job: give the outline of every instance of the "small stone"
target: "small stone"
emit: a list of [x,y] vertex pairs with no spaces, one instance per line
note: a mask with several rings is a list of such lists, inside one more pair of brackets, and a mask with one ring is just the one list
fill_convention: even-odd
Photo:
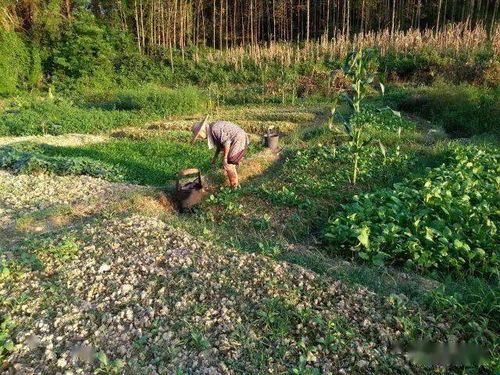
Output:
[[126,316],[128,320],[132,320],[133,318],[133,311],[131,309],[127,309],[126,312]]
[[369,362],[365,360],[359,360],[356,365],[357,365],[358,368],[364,368],[368,366],[369,364]]
[[110,265],[104,263],[104,264],[101,265],[99,269],[99,273],[101,273],[109,271],[111,269]]
[[129,284],[124,284],[121,289],[122,293],[124,293],[124,294],[129,292],[133,290],[133,286]]
[[317,360],[317,358],[315,354],[311,352],[308,352],[306,360],[308,361],[306,362],[316,362]]
[[57,362],[57,366],[61,367],[62,368],[66,367],[67,363],[67,362],[64,358],[60,358]]

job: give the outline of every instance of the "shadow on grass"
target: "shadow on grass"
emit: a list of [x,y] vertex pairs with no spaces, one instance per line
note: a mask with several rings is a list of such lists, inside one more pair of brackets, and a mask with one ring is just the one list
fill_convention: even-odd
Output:
[[11,247],[4,247],[0,246],[0,259],[4,259],[0,263],[0,270],[8,269],[10,273],[15,269],[27,270],[32,271],[39,271],[43,270],[45,266],[43,262],[39,259],[37,255],[30,251],[27,246],[19,246],[18,245]]
[[46,153],[52,156],[77,157],[84,157],[103,162],[119,167],[124,171],[125,180],[135,183],[156,186],[164,186],[169,184],[176,178],[178,171],[191,167],[197,167],[203,171],[208,170],[210,157],[207,151],[184,144],[172,142],[151,143],[147,141],[136,141],[124,139],[112,141],[106,144],[93,145],[82,147],[60,147],[50,146],[46,148]]

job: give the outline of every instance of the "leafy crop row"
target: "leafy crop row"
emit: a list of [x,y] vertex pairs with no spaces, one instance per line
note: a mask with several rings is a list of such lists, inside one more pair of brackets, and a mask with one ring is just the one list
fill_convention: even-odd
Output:
[[54,175],[88,175],[96,177],[104,178],[109,180],[118,181],[123,179],[123,173],[120,168],[98,161],[88,158],[76,157],[72,158],[55,156],[44,155],[42,146],[27,144],[20,144],[22,145],[6,146],[0,148],[0,168],[8,169],[17,174],[43,173]]
[[333,252],[342,245],[349,247],[360,258],[377,263],[405,264],[423,270],[467,270],[472,273],[491,274],[498,272],[498,247],[497,224],[499,220],[500,198],[498,194],[500,182],[499,155],[495,147],[452,145],[449,150],[449,157],[443,165],[428,170],[424,177],[407,178],[390,189],[386,188],[356,196],[353,203],[342,205],[343,209],[330,219],[324,238]]
[[406,119],[403,117],[394,115],[393,111],[388,108],[378,108],[374,106],[366,105],[361,112],[354,115],[351,120],[351,124],[354,128],[363,126],[364,125],[369,125],[370,129],[377,130],[392,131],[396,132],[399,128],[406,129],[415,129],[415,123]]
[[125,138],[113,139],[108,142],[94,144],[78,147],[53,147],[47,150],[47,155],[74,158],[88,158],[100,162],[118,166],[124,173],[124,179],[131,182],[159,186],[163,186],[176,178],[178,172],[186,168],[196,167],[203,171],[210,167],[210,152],[205,144],[200,143],[192,145],[185,142],[181,136],[178,141],[171,134],[166,136],[155,136],[137,140]]

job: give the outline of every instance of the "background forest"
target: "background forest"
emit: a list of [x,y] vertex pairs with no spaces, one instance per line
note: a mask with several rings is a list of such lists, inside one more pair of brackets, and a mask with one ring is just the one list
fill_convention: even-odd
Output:
[[[283,86],[300,80],[297,75],[309,76],[309,86],[326,81],[323,72],[331,72],[351,47],[370,46],[379,48],[383,57],[381,63],[383,70],[407,78],[417,71],[425,73],[421,78],[426,81],[433,80],[436,72],[456,80],[482,81],[494,78],[495,70],[485,70],[491,77],[480,75],[490,62],[492,51],[498,50],[498,1],[494,0],[249,0],[118,0],[61,0],[2,0],[0,9],[0,75],[5,78],[0,83],[0,93],[11,93],[18,89],[31,89],[52,84],[58,89],[134,85],[138,82],[154,82],[167,85],[189,83],[205,85],[218,84],[280,81]],[[326,77],[330,85],[335,77]]]

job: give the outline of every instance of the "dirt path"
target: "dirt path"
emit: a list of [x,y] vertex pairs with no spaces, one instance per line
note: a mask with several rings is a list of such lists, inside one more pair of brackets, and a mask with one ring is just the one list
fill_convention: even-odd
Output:
[[55,136],[51,135],[35,136],[9,137],[0,137],[0,146],[14,143],[25,142],[30,142],[40,144],[45,144],[53,146],[62,146],[66,147],[71,146],[80,146],[97,143],[105,142],[109,140],[109,137],[104,135],[76,134],[67,134]]

